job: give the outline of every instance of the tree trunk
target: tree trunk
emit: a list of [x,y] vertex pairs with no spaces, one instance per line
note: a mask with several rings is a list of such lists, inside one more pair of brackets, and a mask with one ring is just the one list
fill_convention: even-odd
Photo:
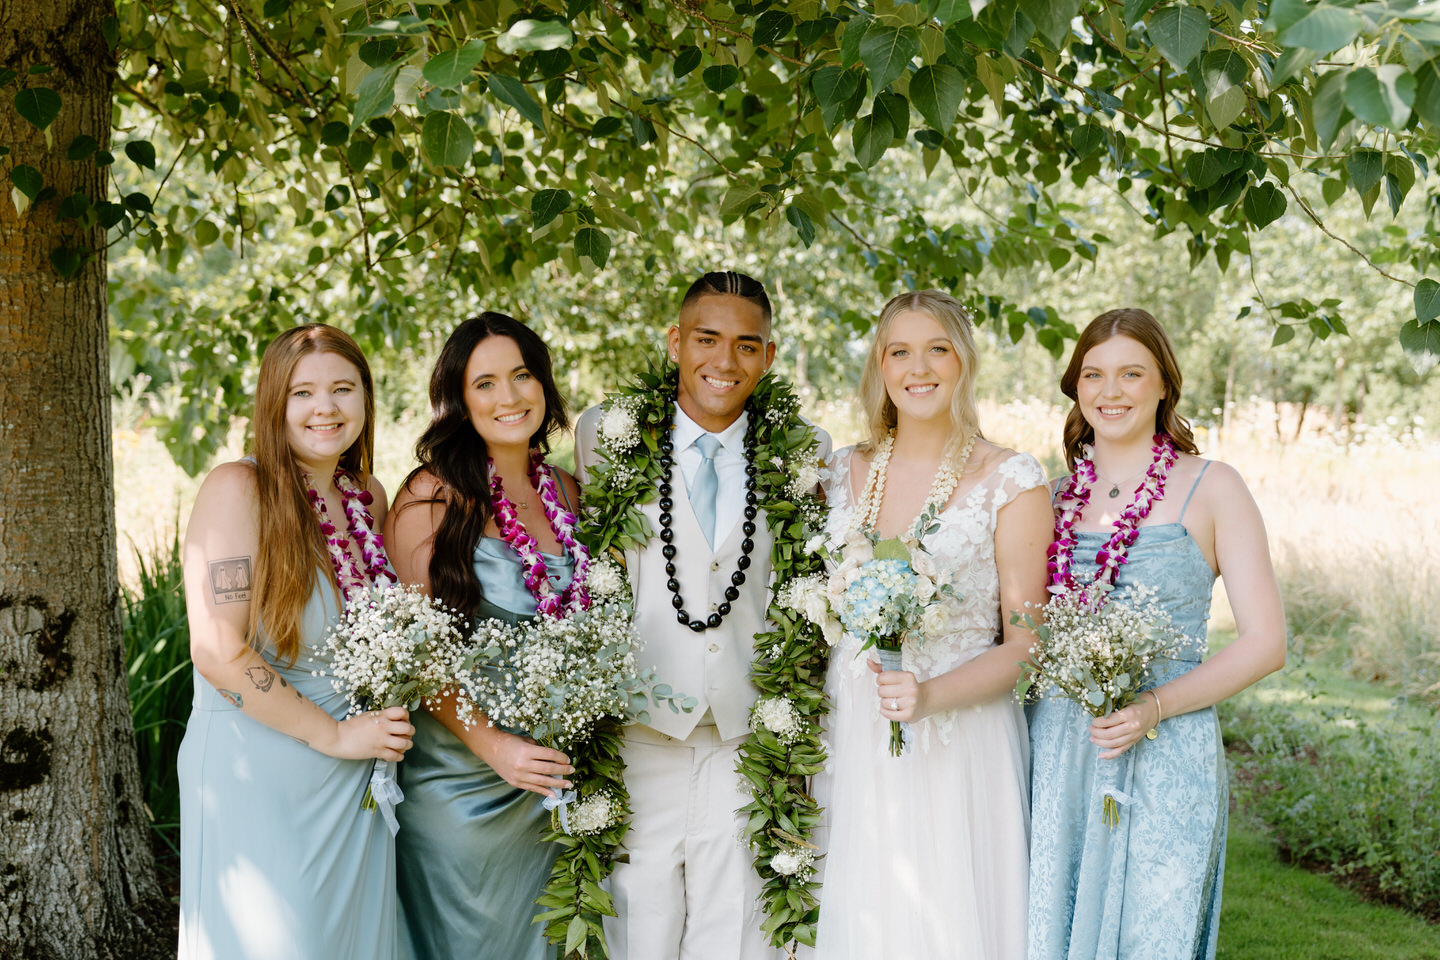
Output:
[[[114,57],[103,38],[102,21],[115,13],[110,0],[0,0],[0,65],[19,73],[0,99],[0,141],[12,151],[0,161],[5,180],[0,188],[0,958],[147,958],[174,954],[166,903],[155,878],[137,766],[120,628],[110,431],[104,231],[59,218],[59,200],[81,190],[93,203],[106,197],[102,172],[93,161],[68,161],[65,152],[74,137],[86,133],[108,147]],[[45,135],[18,114],[12,99],[19,88],[48,87],[63,98],[60,114]],[[19,163],[34,167],[55,191],[21,212],[13,201],[7,174]],[[62,245],[94,252],[78,272],[64,280],[50,262],[51,252]],[[35,64],[53,66],[53,73],[27,74]]]

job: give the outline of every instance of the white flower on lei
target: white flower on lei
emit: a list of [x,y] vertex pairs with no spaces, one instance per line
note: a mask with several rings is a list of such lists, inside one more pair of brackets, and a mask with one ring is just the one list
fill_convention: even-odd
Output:
[[787,494],[794,499],[799,499],[813,495],[816,489],[827,476],[829,472],[817,461],[807,461],[794,468],[792,478],[786,488]]
[[777,594],[776,601],[780,606],[798,613],[820,628],[827,643],[833,646],[839,639],[844,630],[842,624],[832,615],[828,581],[824,574],[818,573],[792,579],[783,586]]
[[641,398],[637,397],[622,397],[615,400],[602,416],[598,426],[598,433],[601,440],[612,455],[623,454],[633,449],[640,441],[637,416]]
[[784,697],[769,697],[757,700],[752,711],[751,728],[757,730],[763,728],[775,734],[783,743],[791,744],[797,741],[804,733],[804,722],[791,700]]
[[593,597],[606,599],[615,598],[628,599],[629,591],[628,576],[623,568],[611,559],[606,558],[593,562],[588,573],[587,586]]
[[619,820],[619,810],[613,796],[608,792],[602,791],[579,800],[570,806],[568,814],[571,836],[580,835],[599,834]]
[[795,876],[801,879],[807,879],[813,874],[815,855],[813,851],[798,846],[790,845],[780,850],[771,858],[769,865],[777,874],[785,876]]

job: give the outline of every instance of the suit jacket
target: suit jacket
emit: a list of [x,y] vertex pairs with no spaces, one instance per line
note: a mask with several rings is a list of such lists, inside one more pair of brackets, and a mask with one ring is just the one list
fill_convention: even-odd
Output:
[[[636,659],[642,670],[654,666],[659,681],[670,685],[677,693],[695,697],[699,703],[691,713],[674,713],[666,707],[650,708],[651,728],[677,739],[686,739],[709,709],[722,739],[732,739],[748,732],[749,713],[758,692],[749,677],[755,635],[767,629],[772,538],[763,509],[757,517],[751,563],[738,596],[720,627],[697,633],[678,621],[666,583],[665,560],[660,550],[658,497],[639,507],[657,535],[641,549],[627,549],[625,560],[634,594],[634,621],[643,646]],[[745,538],[738,522],[725,539],[712,550],[694,515],[678,463],[672,468],[672,529],[675,533],[677,578],[690,619],[705,620],[723,600]],[[582,485],[587,482],[589,468],[604,458],[596,438],[602,407],[595,406],[582,413],[576,428],[576,475]],[[816,428],[821,445],[816,455],[827,460],[832,446],[828,434]]]

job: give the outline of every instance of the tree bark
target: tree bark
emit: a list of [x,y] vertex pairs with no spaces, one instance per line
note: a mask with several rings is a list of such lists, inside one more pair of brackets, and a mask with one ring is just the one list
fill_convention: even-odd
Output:
[[[121,635],[111,452],[104,231],[59,217],[60,200],[80,190],[94,203],[105,198],[105,176],[93,160],[69,161],[65,152],[75,136],[85,133],[108,147],[114,56],[103,37],[102,22],[115,14],[112,0],[0,0],[0,65],[19,73],[0,97],[0,142],[12,151],[0,161],[0,434],[0,958],[142,958],[174,955],[166,901],[156,881],[137,766]],[[62,97],[61,112],[45,134],[19,115],[13,103],[18,89],[47,86]],[[32,166],[54,190],[21,212],[7,176],[18,163]],[[89,260],[67,280],[50,264],[51,252],[61,246],[90,250]],[[31,65],[49,65],[53,72],[29,75]]]

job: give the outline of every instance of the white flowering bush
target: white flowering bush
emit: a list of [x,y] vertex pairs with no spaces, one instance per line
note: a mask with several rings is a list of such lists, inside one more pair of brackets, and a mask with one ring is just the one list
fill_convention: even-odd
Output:
[[414,586],[371,586],[367,592],[353,597],[321,645],[330,665],[315,674],[330,676],[336,689],[348,697],[351,714],[397,705],[413,709],[421,703],[455,687],[469,651],[455,613]]
[[468,695],[494,725],[525,731],[538,742],[566,752],[571,745],[586,740],[597,722],[608,716],[626,722],[648,722],[648,703],[664,703],[677,712],[695,708],[695,698],[674,694],[667,685],[654,683],[653,672],[638,673],[636,659],[637,642],[628,608],[619,603],[601,603],[563,618],[540,617],[514,625],[497,620],[484,621],[475,628],[465,681]]

